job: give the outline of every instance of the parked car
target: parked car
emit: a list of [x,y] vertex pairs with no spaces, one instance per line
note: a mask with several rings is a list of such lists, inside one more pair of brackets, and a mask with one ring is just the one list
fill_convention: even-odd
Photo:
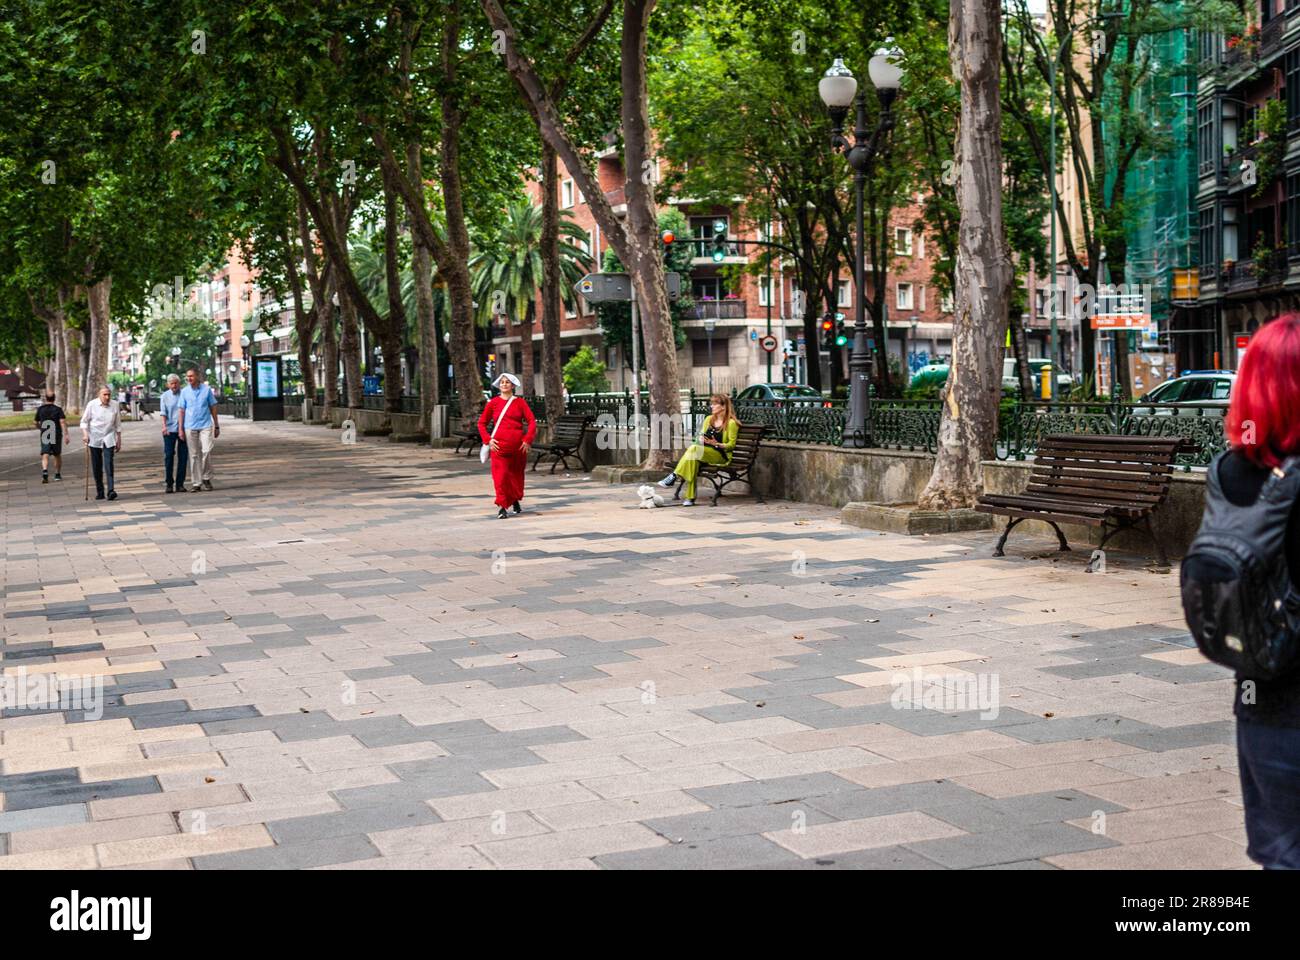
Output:
[[807,385],[782,383],[762,383],[748,386],[737,395],[736,401],[772,401],[777,400],[800,399],[816,400],[823,399],[821,392]]
[[736,396],[735,403],[739,405],[748,402],[772,402],[777,408],[787,404],[802,404],[819,403],[828,409],[833,403],[819,391],[809,385],[780,383],[764,383],[749,385]]
[[[1004,358],[1002,378],[1003,390],[1014,393],[1019,391],[1019,381],[1015,358]],[[1041,395],[1041,379],[1044,369],[1049,366],[1050,360],[1046,358],[1030,358],[1027,363],[1036,395]],[[1058,371],[1055,378],[1058,396],[1074,387],[1074,379],[1067,373]]]
[[[1192,416],[1199,415],[1224,416],[1236,375],[1235,371],[1225,370],[1204,371],[1189,371],[1183,375],[1164,382],[1139,398],[1138,403],[1174,403],[1187,406],[1176,408],[1154,409],[1155,414]],[[1200,407],[1206,408],[1203,415],[1197,412]]]

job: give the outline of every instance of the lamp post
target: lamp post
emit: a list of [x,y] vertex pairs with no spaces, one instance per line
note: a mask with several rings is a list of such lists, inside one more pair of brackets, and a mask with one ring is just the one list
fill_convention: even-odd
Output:
[[[855,263],[856,293],[853,348],[850,358],[850,395],[845,437],[852,436],[855,447],[869,444],[870,419],[868,383],[872,363],[865,316],[865,247],[864,186],[869,167],[879,154],[889,130],[895,125],[891,109],[904,73],[897,63],[902,53],[888,36],[869,61],[869,77],[876,90],[881,107],[875,131],[867,131],[865,90],[859,90],[856,79],[840,58],[836,58],[819,83],[819,94],[826,105],[832,122],[832,150],[843,152],[854,173],[856,212],[856,238]],[[852,144],[842,133],[850,104],[857,106]]]
[[706,318],[702,321],[707,335],[708,353],[708,388],[711,395],[713,392],[713,378],[712,345],[712,338],[716,323],[716,319],[712,318]]

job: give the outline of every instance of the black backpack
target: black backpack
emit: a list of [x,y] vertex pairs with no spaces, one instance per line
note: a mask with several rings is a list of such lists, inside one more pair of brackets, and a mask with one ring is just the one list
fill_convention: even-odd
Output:
[[1189,628],[1201,652],[1210,660],[1231,668],[1244,679],[1275,680],[1288,674],[1300,664],[1300,592],[1293,587],[1284,551],[1290,511],[1300,491],[1300,457],[1291,457],[1269,475],[1253,504],[1239,507],[1225,498],[1218,475],[1223,453],[1207,468],[1205,510],[1202,522],[1180,567],[1181,599]]

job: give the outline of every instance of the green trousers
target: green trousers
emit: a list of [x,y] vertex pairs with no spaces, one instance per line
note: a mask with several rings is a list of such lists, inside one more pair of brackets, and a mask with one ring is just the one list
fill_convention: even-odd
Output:
[[718,449],[700,444],[693,444],[686,451],[674,469],[675,474],[685,480],[684,499],[694,499],[696,494],[696,481],[701,461],[711,464],[718,465],[726,462],[725,456]]

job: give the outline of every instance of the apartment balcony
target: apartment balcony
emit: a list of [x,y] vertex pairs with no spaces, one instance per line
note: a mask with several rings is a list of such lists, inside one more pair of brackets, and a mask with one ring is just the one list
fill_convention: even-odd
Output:
[[1260,30],[1258,59],[1262,62],[1281,50],[1282,44],[1282,38],[1285,31],[1286,20],[1284,16],[1274,15]]
[[1236,151],[1225,157],[1228,194],[1254,191],[1258,185],[1260,171],[1258,167],[1258,147],[1251,145]]
[[1219,276],[1218,289],[1226,295],[1275,287],[1281,284],[1286,274],[1286,264],[1285,257],[1274,254],[1269,254],[1252,259],[1241,261],[1225,261]]
[[698,320],[733,320],[744,319],[749,316],[747,309],[747,301],[740,298],[725,298],[720,300],[696,300],[694,306],[694,317]]

